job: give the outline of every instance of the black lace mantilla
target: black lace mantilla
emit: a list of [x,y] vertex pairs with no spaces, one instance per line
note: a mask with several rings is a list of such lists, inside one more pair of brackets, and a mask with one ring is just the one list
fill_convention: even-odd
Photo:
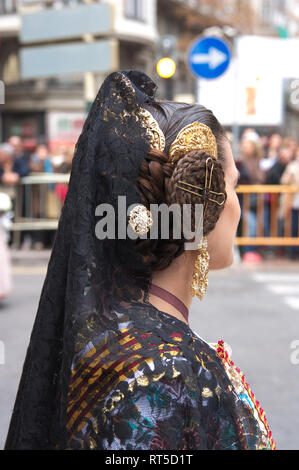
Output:
[[[157,87],[150,78],[138,71],[114,72],[105,79],[94,101],[76,145],[68,192],[62,212],[56,237],[25,361],[6,443],[6,449],[49,449],[64,439],[63,432],[66,419],[67,395],[72,358],[81,347],[102,325],[109,324],[109,311],[111,303],[117,299],[130,300],[140,298],[140,290],[147,291],[151,275],[150,270],[135,250],[133,240],[99,240],[94,233],[97,220],[95,209],[99,204],[108,203],[114,206],[116,215],[118,196],[125,195],[127,206],[141,202],[136,187],[136,180],[141,162],[151,147],[145,126],[141,126],[140,109],[152,101]],[[60,397],[58,409],[56,398],[58,392]],[[61,429],[62,435],[57,437]]]

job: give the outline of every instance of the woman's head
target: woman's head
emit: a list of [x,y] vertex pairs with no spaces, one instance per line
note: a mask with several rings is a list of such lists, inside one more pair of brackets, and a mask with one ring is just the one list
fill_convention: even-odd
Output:
[[261,158],[262,156],[261,152],[261,148],[258,142],[251,139],[245,138],[241,141],[240,151],[243,158]]
[[279,161],[283,164],[287,165],[293,158],[294,152],[292,146],[291,146],[286,142],[280,147],[279,154]]
[[35,153],[41,160],[45,160],[49,156],[49,152],[47,146],[45,144],[41,144],[36,147]]
[[[194,194],[178,189],[178,182],[182,181],[200,187],[205,187],[206,163],[207,158],[211,157],[214,166],[211,184],[211,190],[224,195],[225,203],[221,205],[207,199],[203,223],[203,234],[208,237],[210,260],[210,269],[219,269],[230,265],[233,260],[233,250],[234,240],[240,216],[240,207],[235,191],[235,186],[238,176],[229,142],[225,135],[224,130],[211,111],[200,105],[191,105],[180,103],[162,101],[153,103],[148,109],[156,120],[165,136],[166,144],[164,152],[154,150],[150,152],[141,165],[138,182],[142,201],[148,208],[150,204],[179,204],[182,208],[183,204],[191,204],[193,211],[196,204],[202,204],[203,200]],[[174,166],[169,161],[169,149],[181,130],[195,121],[202,123],[210,128],[216,139],[218,154],[218,159],[200,150],[192,150],[183,155]],[[166,268],[178,257],[184,253],[185,258],[192,259],[192,253],[184,252],[185,238],[177,239],[172,238],[173,232],[173,224],[170,216],[169,239],[165,240],[160,238],[156,240],[149,239],[137,241],[138,251],[150,262],[153,271],[158,271]],[[193,226],[194,232],[197,227]]]
[[269,150],[276,151],[278,151],[282,143],[282,138],[279,134],[275,133],[277,134],[272,134],[269,139]]
[[0,144],[0,167],[10,162],[13,158],[14,152],[14,148],[8,143],[2,143],[4,144]]

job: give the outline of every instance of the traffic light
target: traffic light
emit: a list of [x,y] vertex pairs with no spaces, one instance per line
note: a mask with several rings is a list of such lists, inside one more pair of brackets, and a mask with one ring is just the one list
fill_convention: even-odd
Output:
[[168,79],[172,77],[175,73],[176,69],[177,57],[177,38],[172,35],[166,35],[159,38],[157,45],[157,52],[156,56],[157,62],[156,68],[158,75],[162,78]]
[[174,60],[172,58],[168,57],[164,57],[159,60],[157,64],[157,71],[158,75],[162,78],[171,78],[174,74],[176,70],[176,64]]
[[174,90],[174,76],[176,71],[177,59],[177,38],[172,35],[166,35],[161,37],[160,37],[157,43],[156,60],[156,69],[159,76],[164,79],[165,85],[165,97],[169,100],[173,100]]

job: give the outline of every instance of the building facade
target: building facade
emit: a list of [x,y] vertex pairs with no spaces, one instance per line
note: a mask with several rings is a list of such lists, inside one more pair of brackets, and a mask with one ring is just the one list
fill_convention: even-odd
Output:
[[[153,69],[155,45],[157,39],[156,12],[156,1],[136,0],[108,0],[90,3],[77,0],[55,1],[18,1],[0,0],[0,37],[0,76],[5,88],[5,103],[1,105],[1,141],[13,134],[22,136],[26,149],[32,149],[40,142],[47,142],[53,149],[58,143],[68,145],[76,141],[89,107],[105,76],[114,70],[121,69],[138,68],[151,75]],[[100,24],[102,14],[108,14],[108,20],[102,29],[96,27],[90,28],[93,19],[91,15],[96,15],[94,24]],[[102,57],[106,54],[106,62]]]
[[[5,140],[11,135],[16,134],[22,136],[26,148],[32,149],[40,142],[46,142],[52,146],[73,144],[77,139],[88,109],[105,76],[114,70],[136,68],[144,71],[156,81],[159,87],[158,98],[170,97],[178,101],[194,102],[196,94],[196,80],[189,70],[186,59],[189,46],[195,38],[203,34],[210,28],[217,28],[225,33],[228,27],[233,27],[238,34],[290,35],[296,36],[298,29],[299,1],[294,0],[99,0],[0,0],[0,77],[5,87],[5,103],[0,105],[0,140]],[[155,71],[160,41],[165,35],[176,39],[176,58],[177,68],[174,78],[170,80],[161,79]]]

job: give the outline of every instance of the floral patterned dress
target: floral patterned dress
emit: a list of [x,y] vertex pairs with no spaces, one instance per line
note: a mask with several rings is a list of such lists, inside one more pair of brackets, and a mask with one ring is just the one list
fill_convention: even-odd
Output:
[[226,345],[221,341],[216,345],[209,345],[180,320],[151,306],[137,302],[125,309],[115,311],[118,320],[113,327],[96,337],[74,358],[68,396],[67,449],[143,450],[248,449],[276,449],[263,411],[246,382],[243,375],[230,359]]

